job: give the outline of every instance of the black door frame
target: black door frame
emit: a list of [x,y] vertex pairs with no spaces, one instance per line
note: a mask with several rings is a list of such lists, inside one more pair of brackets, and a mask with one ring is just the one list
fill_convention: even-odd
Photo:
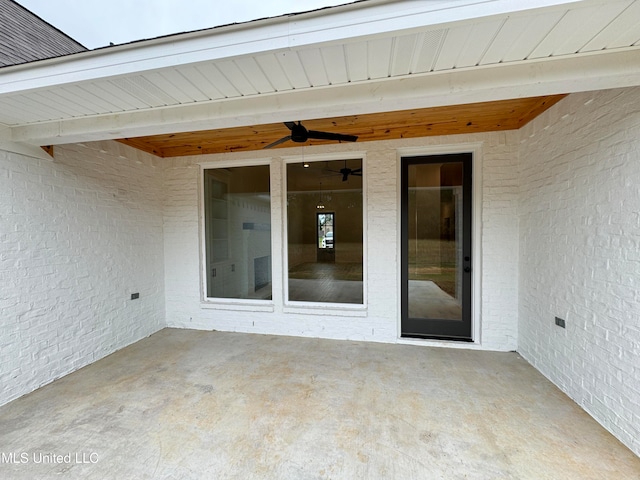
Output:
[[[473,231],[472,212],[473,205],[472,196],[472,183],[473,153],[469,152],[460,153],[408,156],[401,158],[401,306],[401,337],[441,339],[473,342],[472,307],[473,264],[472,251],[472,235]],[[409,307],[408,290],[409,273],[408,256],[408,204],[409,200],[408,177],[409,166],[423,164],[446,163],[463,162],[463,263],[462,274],[463,278],[462,297],[462,321],[458,321],[434,319],[413,319],[408,316]]]

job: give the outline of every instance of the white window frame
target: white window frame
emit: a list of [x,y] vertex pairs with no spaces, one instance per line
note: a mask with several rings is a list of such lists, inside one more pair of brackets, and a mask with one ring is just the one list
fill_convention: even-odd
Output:
[[[367,230],[367,194],[366,151],[346,151],[338,153],[310,155],[299,155],[282,157],[284,164],[282,170],[282,230],[283,264],[282,286],[284,306],[283,313],[313,314],[336,316],[366,316],[368,303],[368,285]],[[362,163],[362,176],[363,236],[362,240],[363,250],[363,304],[316,302],[290,301],[288,285],[289,280],[288,271],[288,210],[287,199],[288,195],[287,180],[287,168],[289,164],[306,162],[311,163],[326,161],[346,160],[360,159]]]
[[[226,161],[208,162],[199,163],[199,197],[200,271],[200,293],[201,307],[226,310],[273,312],[274,308],[273,292],[271,300],[253,299],[243,299],[212,297],[207,297],[207,273],[205,223],[204,170],[231,168],[238,167],[269,166],[270,185],[274,167],[272,158],[263,158],[261,159],[253,159]],[[271,258],[274,259],[274,245],[276,240],[275,236],[278,230],[274,221],[274,200],[277,200],[270,188],[271,252]],[[273,285],[279,280],[274,275],[274,269],[272,268],[271,276],[272,293]]]

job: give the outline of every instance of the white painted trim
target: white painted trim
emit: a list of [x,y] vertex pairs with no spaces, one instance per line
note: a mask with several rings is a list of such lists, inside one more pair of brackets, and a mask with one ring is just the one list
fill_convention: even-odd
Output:
[[[288,281],[288,272],[289,270],[288,257],[288,191],[287,184],[288,180],[287,165],[290,163],[296,163],[295,156],[288,156],[287,159],[281,158],[281,196],[280,200],[282,207],[282,219],[280,231],[281,235],[282,269],[282,274],[280,279],[282,292],[281,301],[284,309],[289,304]],[[308,161],[307,157],[301,155],[297,161]]]
[[361,154],[362,190],[362,202],[363,228],[362,242],[363,254],[363,264],[362,268],[363,276],[363,303],[362,305],[365,310],[368,308],[368,261],[368,212],[369,208],[367,190],[368,192],[367,163],[367,157],[366,153]]
[[199,246],[199,258],[200,266],[199,271],[200,277],[199,281],[200,289],[200,304],[205,303],[207,296],[206,273],[206,239],[205,235],[204,190],[204,168],[201,164],[198,173],[198,212]]
[[8,142],[12,141],[12,132],[11,127],[3,123],[0,123],[0,143],[3,142]]
[[196,163],[200,166],[201,172],[207,169],[215,169],[226,168],[241,167],[271,165],[272,157],[266,157],[262,158],[250,159],[252,158],[232,160],[225,159],[218,161],[211,161],[209,158]]
[[[356,160],[365,158],[367,151],[365,150],[358,150],[354,151],[348,150],[350,151],[344,151],[329,153],[319,153],[308,155],[304,152],[296,155],[284,155],[279,157],[284,160],[286,164],[302,162],[303,160],[311,162],[345,160]],[[363,166],[363,172],[364,174],[364,164]],[[363,182],[365,178],[363,174]]]
[[446,145],[436,145],[421,147],[410,147],[397,149],[397,209],[398,219],[401,219],[401,197],[402,193],[401,184],[402,158],[421,156],[467,153],[472,153],[472,288],[471,315],[473,342],[467,342],[425,339],[414,339],[410,341],[402,336],[401,326],[402,318],[401,306],[402,302],[402,259],[401,253],[402,231],[398,227],[397,238],[397,278],[401,280],[397,284],[398,300],[397,327],[398,343],[419,344],[428,344],[438,346],[460,346],[470,348],[469,345],[482,346],[481,334],[482,292],[482,200],[482,142]]
[[624,87],[640,85],[640,46],[612,51],[601,51],[477,67],[472,67],[334,85],[168,107],[53,121],[12,127],[12,140],[41,145],[48,145],[222,128],[281,122],[297,119],[323,118],[442,106]]
[[[253,300],[244,300],[236,299],[239,301],[231,301],[235,299],[219,299],[212,299],[212,301],[205,301],[200,303],[200,307],[203,309],[240,311],[261,312],[271,313],[275,311],[275,307],[273,303],[259,300],[251,301]],[[221,300],[229,300],[228,302]]]
[[472,326],[474,334],[473,338],[475,343],[482,346],[482,331],[481,327],[482,317],[482,237],[483,193],[483,143],[476,143],[471,147],[472,159],[472,194],[473,198],[472,209],[472,268],[474,273],[473,277],[472,318],[473,324]]
[[430,0],[413,0],[401,2],[361,2],[290,16],[284,16],[143,41],[107,48],[103,48],[48,60],[4,68],[0,81],[0,94],[21,92],[61,85],[137,74],[164,68],[172,68],[196,63],[278,50],[303,47],[314,44],[350,40],[360,37],[379,37],[387,34],[449,23],[469,21],[489,16],[511,14],[528,10],[594,2],[582,0],[483,0],[434,1]]
[[[398,344],[411,345],[425,347],[447,348],[469,350],[478,350],[487,351],[487,349],[479,343],[473,342],[454,341],[430,339],[423,339],[399,337],[396,342]],[[494,351],[502,351],[497,349]]]
[[[208,169],[221,169],[226,168],[268,165],[271,176],[271,159],[243,159],[234,161],[224,160],[218,162],[204,161],[199,164],[198,197],[199,210],[198,215],[199,219],[200,253],[199,257],[200,265],[200,302],[201,308],[247,311],[263,311],[270,312],[274,311],[274,299],[268,300],[207,297],[206,249],[204,199],[204,171]],[[271,254],[272,260],[274,253],[273,233],[274,229],[272,222],[271,235]],[[271,281],[273,286],[274,280],[272,267],[272,276]],[[271,218],[273,215],[273,206],[271,205]],[[273,198],[270,192],[271,203]]]
[[15,142],[7,141],[0,141],[0,150],[4,150],[9,152],[16,153],[30,157],[44,160],[53,161],[54,159],[40,147],[34,145]]
[[314,315],[323,316],[356,317],[367,317],[368,313],[366,306],[349,304],[329,303],[303,302],[293,302],[291,304],[287,305],[283,308],[283,313],[288,314]]
[[[367,230],[367,190],[366,151],[359,152],[345,151],[332,153],[305,155],[303,151],[301,155],[289,155],[281,157],[283,162],[282,177],[282,210],[283,214],[282,229],[283,271],[282,280],[284,313],[290,313],[349,316],[366,316],[368,305],[368,281]],[[288,297],[288,234],[287,169],[287,165],[305,161],[310,163],[326,161],[346,160],[360,159],[362,163],[362,172],[363,236],[362,240],[363,250],[363,301],[362,305],[335,303],[311,302],[290,301]]]

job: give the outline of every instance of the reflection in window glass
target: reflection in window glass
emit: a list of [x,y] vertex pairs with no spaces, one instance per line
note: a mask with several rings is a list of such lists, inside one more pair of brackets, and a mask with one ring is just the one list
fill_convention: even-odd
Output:
[[334,247],[333,237],[334,231],[334,213],[318,213],[317,215],[318,249],[333,249]]
[[204,211],[206,284],[207,298],[271,299],[271,215],[269,179],[269,165],[226,168],[204,170]]
[[287,164],[287,203],[288,301],[363,304],[363,214],[362,159],[349,160],[314,162],[307,169],[300,163]]

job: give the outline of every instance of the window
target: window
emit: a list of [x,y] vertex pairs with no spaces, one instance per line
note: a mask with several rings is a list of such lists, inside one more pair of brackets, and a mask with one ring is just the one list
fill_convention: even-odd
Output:
[[303,163],[291,163],[287,165],[287,257],[288,263],[287,293],[289,302],[309,302],[351,304],[363,304],[363,212],[362,159],[349,159],[345,160],[312,162],[306,168]]
[[271,299],[271,209],[268,165],[257,166],[204,169],[204,207],[205,269],[206,297],[211,298],[256,299]]

